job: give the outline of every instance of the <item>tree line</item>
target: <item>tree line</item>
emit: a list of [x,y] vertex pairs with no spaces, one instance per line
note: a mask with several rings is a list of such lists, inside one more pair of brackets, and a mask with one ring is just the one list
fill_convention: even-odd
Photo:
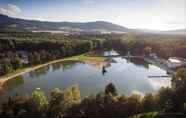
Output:
[[171,35],[145,34],[141,34],[127,33],[112,40],[112,39],[110,40],[114,49],[123,54],[125,54],[129,51],[133,54],[137,55],[144,54],[148,54],[146,53],[150,51],[145,50],[149,48],[151,53],[155,53],[160,57],[164,58],[173,57],[179,57],[186,58],[186,53],[185,55],[186,49],[186,36],[184,35]]
[[[102,36],[85,35],[79,36],[74,35],[66,36],[61,34],[39,33],[34,33],[24,32],[26,33],[20,32],[22,33],[16,32],[2,32],[4,33],[0,33],[0,75],[4,75],[8,73],[12,72],[18,69],[26,66],[30,66],[38,64],[46,63],[46,62],[54,60],[63,58],[69,56],[80,54],[96,49],[102,49],[108,45],[104,37]],[[21,57],[26,55],[26,58]],[[27,62],[25,65],[25,61]],[[27,60],[22,60],[25,59]]]
[[179,69],[172,79],[172,87],[162,88],[155,94],[150,93],[146,93],[144,97],[138,94],[134,94],[127,96],[119,94],[115,86],[111,83],[106,86],[104,91],[99,93],[95,95],[91,95],[82,99],[81,98],[80,91],[78,85],[74,85],[66,89],[62,90],[56,88],[51,91],[49,100],[42,90],[38,88],[30,95],[9,97],[7,101],[2,104],[0,111],[0,117],[5,118],[133,118],[137,117],[137,114],[143,114],[138,116],[138,118],[185,118],[186,114],[186,69],[182,68],[184,69]]
[[[150,53],[156,53],[159,57],[166,58],[171,56],[176,57],[181,57],[186,58],[186,41],[184,35],[164,35],[142,34],[127,33],[125,34],[111,34],[95,35],[91,34],[83,35],[68,35],[68,36],[61,34],[42,33],[20,32],[0,32],[0,76],[10,73],[18,69],[28,66],[45,63],[53,60],[60,59],[65,57],[79,54],[91,51],[92,50],[113,48],[118,52],[122,54],[126,54],[129,50],[133,55],[146,55]],[[24,51],[26,56],[27,56],[26,61],[27,62],[25,65],[25,61],[19,51]]]

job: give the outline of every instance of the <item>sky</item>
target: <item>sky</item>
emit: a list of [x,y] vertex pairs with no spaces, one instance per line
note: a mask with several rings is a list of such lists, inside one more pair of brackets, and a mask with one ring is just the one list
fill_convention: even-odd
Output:
[[64,21],[81,22],[102,21],[106,21],[118,24],[128,28],[132,28],[134,29],[138,28],[142,29],[161,30],[168,30],[181,29],[186,28],[186,0],[0,0],[0,13],[3,14],[14,17],[28,19],[32,19],[46,21]]

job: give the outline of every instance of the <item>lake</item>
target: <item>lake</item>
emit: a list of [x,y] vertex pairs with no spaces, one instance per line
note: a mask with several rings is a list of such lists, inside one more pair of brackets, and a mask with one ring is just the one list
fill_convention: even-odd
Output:
[[[16,79],[12,79],[5,83],[5,86],[3,90],[0,95],[1,99],[5,99],[9,96],[15,95],[16,93],[21,94],[30,93],[36,88],[40,88],[48,94],[52,88],[59,88],[63,89],[69,86],[74,84],[78,84],[80,88],[82,97],[97,93],[104,90],[105,86],[110,83],[113,83],[121,94],[129,95],[133,93],[140,93],[142,94],[150,92],[154,92],[158,90],[162,87],[170,86],[171,83],[170,78],[166,77],[156,78],[148,78],[148,76],[166,76],[167,74],[165,70],[163,70],[156,66],[148,63],[145,60],[137,58],[132,58],[129,60],[119,57],[113,58],[107,63],[106,67],[106,71],[104,74],[102,71],[102,65],[97,65],[89,63],[85,63],[74,61],[68,61],[61,63],[56,63],[42,68],[15,78]],[[116,54],[116,52],[104,52],[104,55],[112,55]]]

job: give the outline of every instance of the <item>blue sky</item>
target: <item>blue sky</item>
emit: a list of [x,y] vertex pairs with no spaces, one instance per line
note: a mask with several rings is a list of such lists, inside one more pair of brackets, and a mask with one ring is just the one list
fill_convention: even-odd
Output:
[[154,30],[166,30],[179,29],[186,28],[186,0],[0,0],[0,13],[15,17],[29,19],[33,19],[47,21],[68,21],[79,22],[96,21],[100,20],[112,22],[129,28],[153,29]]

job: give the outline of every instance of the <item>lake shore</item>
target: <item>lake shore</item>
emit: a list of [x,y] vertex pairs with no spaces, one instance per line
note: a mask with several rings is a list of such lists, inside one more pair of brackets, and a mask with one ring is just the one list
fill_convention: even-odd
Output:
[[16,71],[7,75],[5,75],[1,77],[0,78],[0,90],[2,89],[5,82],[16,77],[30,72],[46,66],[52,64],[65,61],[81,61],[87,63],[91,63],[89,62],[94,63],[92,62],[97,63],[105,63],[105,62],[107,58],[100,56],[91,56],[85,54],[79,55],[65,58],[57,60],[51,61],[47,63],[38,65],[31,67],[26,68],[19,70],[17,70],[21,72],[16,72]]

